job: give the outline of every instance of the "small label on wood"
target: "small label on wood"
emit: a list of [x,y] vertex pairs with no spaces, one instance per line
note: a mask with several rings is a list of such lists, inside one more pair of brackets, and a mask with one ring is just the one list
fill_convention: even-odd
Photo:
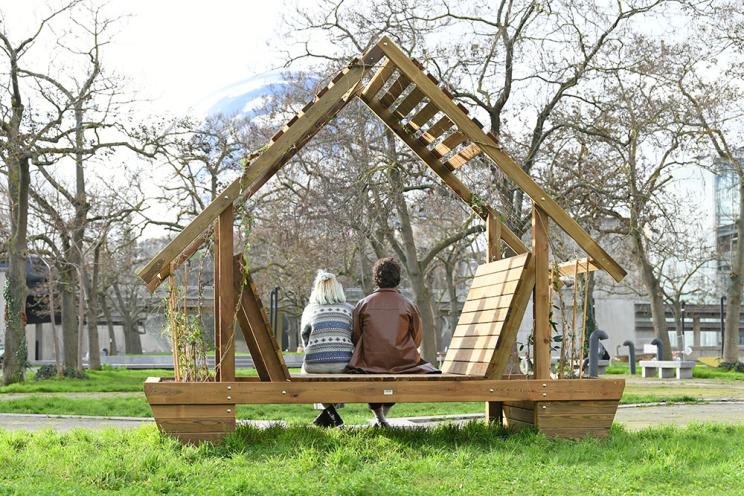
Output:
[[384,391],[383,389],[383,394],[386,395],[393,395],[393,390],[391,389],[385,389]]

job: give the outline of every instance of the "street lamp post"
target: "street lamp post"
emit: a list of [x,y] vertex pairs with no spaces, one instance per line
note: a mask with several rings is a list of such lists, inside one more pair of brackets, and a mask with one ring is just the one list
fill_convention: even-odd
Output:
[[724,353],[725,335],[725,310],[726,296],[722,296],[720,299],[720,320],[721,342],[721,356],[722,358]]

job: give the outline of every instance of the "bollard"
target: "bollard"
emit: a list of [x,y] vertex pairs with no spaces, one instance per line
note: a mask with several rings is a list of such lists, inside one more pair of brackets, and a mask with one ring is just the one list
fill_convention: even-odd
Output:
[[589,365],[589,377],[594,378],[598,377],[599,341],[609,338],[608,337],[607,333],[598,329],[590,334]]
[[623,346],[627,346],[629,350],[629,360],[630,374],[634,376],[636,372],[635,349],[634,344],[631,340],[627,340],[623,342]]
[[651,342],[650,344],[655,345],[656,345],[657,349],[657,360],[660,361],[663,359],[664,346],[661,340],[657,338],[654,338]]

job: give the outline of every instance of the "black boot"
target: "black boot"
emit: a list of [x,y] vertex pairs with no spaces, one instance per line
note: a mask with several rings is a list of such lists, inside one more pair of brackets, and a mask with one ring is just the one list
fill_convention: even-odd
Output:
[[343,425],[343,420],[333,405],[330,405],[323,410],[316,418],[313,423],[318,426],[323,427],[339,427]]
[[390,424],[387,422],[384,411],[383,412],[383,407],[379,407],[381,408],[374,409],[372,410],[376,418],[377,422],[377,427],[389,428]]

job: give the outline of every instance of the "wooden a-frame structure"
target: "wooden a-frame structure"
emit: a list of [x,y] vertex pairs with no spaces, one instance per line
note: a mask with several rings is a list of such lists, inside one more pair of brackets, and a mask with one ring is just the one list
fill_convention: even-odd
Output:
[[[550,380],[549,263],[548,224],[551,219],[587,253],[585,260],[563,264],[581,272],[602,269],[619,282],[626,273],[499,145],[497,139],[483,128],[420,63],[407,57],[389,38],[384,37],[359,58],[351,61],[296,115],[277,132],[261,153],[250,157],[244,174],[233,182],[137,274],[152,292],[215,232],[215,304],[216,382],[188,383],[149,378],[144,388],[160,429],[187,441],[218,440],[235,427],[235,403],[261,403],[485,401],[488,420],[502,418],[512,427],[532,425],[549,434],[567,437],[607,434],[624,387],[623,380]],[[353,98],[358,98],[486,222],[488,242],[487,260],[477,271],[440,375],[331,375],[291,376],[269,329],[265,311],[239,256],[233,254],[234,204],[252,196]],[[488,157],[533,200],[532,246],[528,248],[490,206],[481,204],[456,176],[456,171],[478,155]],[[533,298],[535,351],[534,377],[502,379],[529,298]],[[234,351],[235,316],[259,372],[256,378],[236,378]],[[502,259],[501,240],[517,255]]]

